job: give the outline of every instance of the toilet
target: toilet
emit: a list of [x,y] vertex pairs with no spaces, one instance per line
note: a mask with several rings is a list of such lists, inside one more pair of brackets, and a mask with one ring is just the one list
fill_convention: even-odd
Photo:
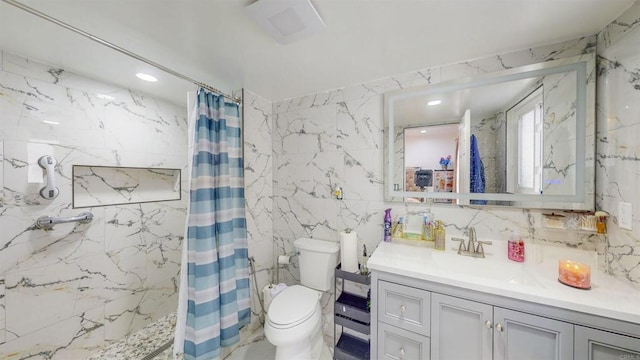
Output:
[[319,300],[323,293],[333,286],[334,269],[338,261],[339,244],[335,242],[308,238],[301,238],[294,241],[294,246],[299,256],[300,278],[301,284],[288,287],[277,295],[269,305],[264,330],[267,340],[276,347],[276,360],[315,360],[319,359],[323,345],[323,338],[321,328],[322,311]]

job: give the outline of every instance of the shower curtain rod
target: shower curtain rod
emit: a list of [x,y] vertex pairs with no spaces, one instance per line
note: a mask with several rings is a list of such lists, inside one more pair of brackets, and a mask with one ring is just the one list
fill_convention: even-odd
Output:
[[190,82],[209,91],[213,92],[233,101],[238,104],[242,103],[240,98],[231,96],[213,87],[164,66],[121,47],[84,31],[64,22],[14,0],[0,0],[6,3],[60,26],[96,42],[108,47],[121,53],[155,67],[163,71]]

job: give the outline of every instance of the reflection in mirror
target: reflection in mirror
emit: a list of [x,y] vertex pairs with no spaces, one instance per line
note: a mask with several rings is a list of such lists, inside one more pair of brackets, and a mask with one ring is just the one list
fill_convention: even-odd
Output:
[[[576,58],[559,60],[477,76],[473,78],[397,91],[385,94],[385,200],[390,201],[451,203],[461,205],[505,205],[527,207],[589,209],[593,206],[593,200],[588,198],[587,193],[592,193],[594,180],[592,164],[594,151],[593,137],[594,125],[594,83],[591,77],[594,67],[593,55],[589,54]],[[587,144],[587,129],[590,136]]]

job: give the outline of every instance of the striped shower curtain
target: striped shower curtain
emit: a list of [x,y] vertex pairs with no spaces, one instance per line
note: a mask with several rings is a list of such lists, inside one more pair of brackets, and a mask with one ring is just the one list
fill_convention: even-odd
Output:
[[219,356],[221,347],[229,346],[239,341],[239,329],[250,321],[250,299],[242,150],[239,108],[237,104],[224,102],[224,96],[218,96],[201,89],[197,95],[196,124],[191,180],[187,235],[187,308],[184,338],[184,358],[198,360],[213,359]]

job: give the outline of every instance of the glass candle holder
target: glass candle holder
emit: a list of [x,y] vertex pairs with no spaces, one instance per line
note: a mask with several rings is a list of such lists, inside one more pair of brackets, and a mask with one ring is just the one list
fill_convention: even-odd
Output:
[[569,286],[580,289],[590,289],[591,287],[590,280],[591,282],[591,270],[589,265],[569,260],[559,260],[558,269],[558,280],[562,283]]

